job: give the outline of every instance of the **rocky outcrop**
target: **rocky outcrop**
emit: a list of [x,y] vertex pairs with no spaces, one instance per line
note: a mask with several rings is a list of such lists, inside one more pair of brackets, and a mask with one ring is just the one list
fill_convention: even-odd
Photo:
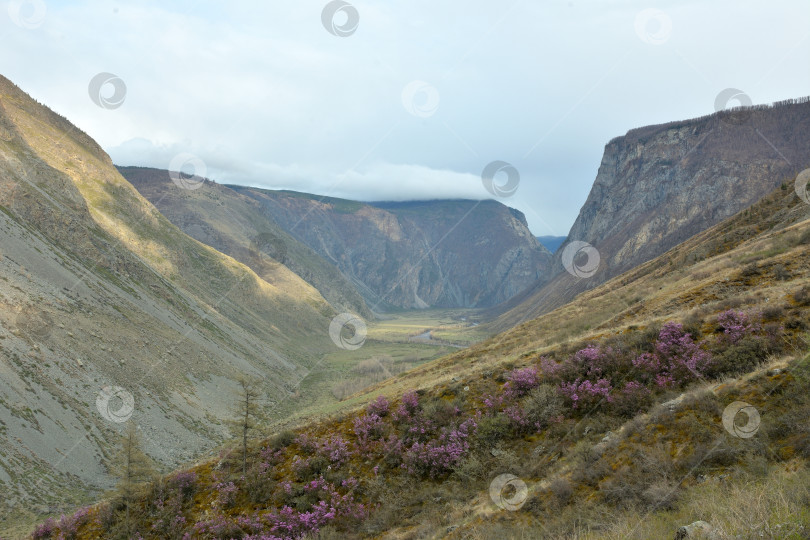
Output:
[[228,186],[260,202],[268,216],[289,233],[331,262],[353,281],[372,309],[381,310],[387,307],[412,308],[445,307],[490,307],[512,297],[548,273],[552,256],[530,232],[523,214],[494,201],[445,200],[396,203],[363,203],[292,192]]
[[[501,307],[496,329],[504,329],[563,305],[576,295],[659,255],[696,234],[749,206],[783,183],[788,183],[791,190],[796,174],[810,166],[810,101],[804,99],[717,113],[700,118],[635,129],[608,142],[592,189],[568,235],[568,241],[556,252],[552,279],[538,281],[530,290]],[[586,242],[597,249],[589,253],[598,257],[598,267],[593,271],[577,272],[587,267],[587,248],[578,259],[566,260],[566,249],[572,242]]]
[[763,107],[734,113],[724,112],[693,120],[635,129],[608,143],[592,189],[568,235],[568,239],[588,242],[599,249],[602,265],[599,272],[602,280],[614,276],[660,254],[688,238],[749,206],[784,182],[792,183],[797,173],[810,165],[810,102]]

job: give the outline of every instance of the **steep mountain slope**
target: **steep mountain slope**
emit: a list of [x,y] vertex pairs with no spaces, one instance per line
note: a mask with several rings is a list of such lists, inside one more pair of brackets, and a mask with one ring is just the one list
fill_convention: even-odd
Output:
[[191,189],[180,189],[172,182],[168,171],[141,167],[118,167],[119,172],[170,221],[190,236],[243,263],[269,282],[273,282],[275,272],[279,264],[287,267],[318,290],[325,299],[339,312],[352,312],[367,318],[372,315],[353,286],[334,266],[280,228],[256,201],[221,185],[208,181]]
[[[137,504],[131,529],[147,537],[171,536],[296,538],[321,533],[324,537],[446,538],[674,538],[679,527],[705,520],[720,538],[800,538],[809,527],[810,432],[805,423],[810,410],[810,250],[810,206],[798,198],[790,182],[745,211],[696,236],[659,257],[580,296],[562,308],[491,339],[417,369],[350,401],[345,412],[257,442],[250,455],[251,475],[243,476],[234,452],[158,482]],[[122,531],[125,517],[115,502],[80,511],[63,526],[47,522],[41,531],[76,531],[81,539]]]
[[681,242],[745,208],[810,165],[810,97],[775,104],[721,112],[695,119],[634,129],[608,143],[593,187],[568,236],[569,242],[586,242],[598,250],[598,269],[591,271],[586,251],[574,247],[570,255],[580,252],[579,258],[568,266],[578,266],[572,274],[564,270],[565,245],[555,253],[554,278],[550,283],[540,281],[529,290],[501,308],[505,313],[493,328],[503,330],[562,305],[581,292],[655,257]]
[[531,234],[521,213],[494,201],[432,201],[369,204],[292,192],[230,186],[234,190],[259,202],[267,213],[283,228],[336,266],[353,282],[372,308],[378,310],[387,306],[404,308],[492,306],[515,295],[546,274],[552,256]]
[[242,264],[183,234],[120,176],[101,147],[65,119],[38,104],[5,78],[0,77],[0,374],[0,531],[33,513],[57,510],[111,485],[105,466],[124,416],[139,424],[147,453],[164,466],[177,466],[219,443],[226,431],[221,421],[229,415],[237,378],[246,374],[261,378],[273,399],[282,400],[324,352],[334,347],[327,332],[334,311],[318,292],[283,266],[261,279]]

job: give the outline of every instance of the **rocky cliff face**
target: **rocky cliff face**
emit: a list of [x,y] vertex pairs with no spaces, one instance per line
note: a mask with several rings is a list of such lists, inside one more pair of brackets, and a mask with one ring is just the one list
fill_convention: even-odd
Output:
[[532,235],[522,214],[495,201],[470,201],[464,200],[369,204],[297,193],[230,186],[231,188],[260,202],[268,215],[285,230],[335,265],[353,281],[372,309],[379,310],[389,307],[407,308],[492,306],[514,296],[545,275],[550,266],[551,255]]
[[547,312],[571,299],[579,293],[657,256],[694,235],[749,206],[784,182],[792,184],[796,174],[810,165],[810,101],[798,100],[779,104],[718,113],[696,119],[635,129],[607,144],[593,187],[568,235],[568,242],[581,241],[594,246],[598,252],[599,266],[592,275],[584,252],[572,263],[584,271],[575,276],[564,270],[566,243],[555,253],[554,276],[550,283],[541,281],[519,298],[514,298],[506,308],[510,309],[498,324],[505,328],[520,320]]
[[569,239],[586,241],[598,248],[604,265],[600,272],[605,277],[612,276],[651,258],[755,202],[783,182],[792,182],[795,175],[810,164],[810,102],[752,110],[747,113],[721,113],[695,120],[636,129],[609,142],[591,192],[569,234]]

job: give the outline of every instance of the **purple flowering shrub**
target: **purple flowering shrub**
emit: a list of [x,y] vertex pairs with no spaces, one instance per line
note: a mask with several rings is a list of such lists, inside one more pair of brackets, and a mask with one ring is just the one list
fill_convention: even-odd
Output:
[[509,398],[515,398],[522,397],[539,385],[540,381],[537,367],[533,366],[520,369],[516,369],[509,374],[508,379],[503,388],[504,395]]
[[644,353],[632,361],[638,372],[637,378],[647,384],[654,384],[660,388],[675,387],[680,387],[694,380],[704,378],[711,365],[712,357],[710,353],[702,349],[700,343],[695,342],[690,334],[684,331],[683,327],[680,323],[668,322],[661,328],[653,353]]
[[374,413],[356,417],[354,421],[354,432],[360,445],[367,446],[373,441],[379,440],[384,434],[385,430],[385,425],[380,416]]
[[723,332],[725,339],[732,344],[737,344],[743,337],[761,331],[761,326],[756,318],[742,311],[727,310],[718,316],[718,323]]
[[169,477],[167,484],[170,490],[176,492],[182,501],[190,499],[193,495],[196,489],[197,475],[194,471],[186,471],[185,472],[181,472]]
[[443,429],[438,436],[424,443],[417,441],[403,452],[403,466],[410,474],[418,474],[436,477],[451,471],[456,464],[466,455],[470,448],[469,436],[476,429],[476,421],[471,418],[452,429]]
[[341,494],[336,485],[320,477],[296,487],[290,482],[281,482],[282,491],[291,501],[296,500],[295,507],[285,504],[280,508],[267,511],[262,510],[233,516],[219,513],[210,518],[195,524],[193,528],[194,537],[225,538],[243,538],[285,540],[292,540],[315,535],[326,525],[338,522],[351,523],[364,519],[369,513],[364,505],[354,500],[353,492],[358,484],[357,480],[351,477],[340,482],[340,488],[347,493]]
[[73,515],[61,515],[60,519],[56,522],[53,518],[49,518],[35,529],[32,536],[35,540],[54,537],[65,540],[71,540],[76,538],[80,528],[89,521],[90,511],[89,507],[78,509]]
[[389,414],[390,410],[390,403],[384,396],[380,395],[376,399],[367,406],[367,411],[370,415],[375,414],[380,417],[384,417]]
[[338,435],[334,435],[320,442],[318,446],[318,453],[328,459],[333,468],[339,468],[348,462],[350,455],[347,441]]
[[38,540],[46,538],[51,538],[53,534],[57,528],[56,524],[53,518],[49,518],[41,524],[36,527],[32,535],[33,540]]
[[587,379],[583,380],[578,379],[569,383],[561,382],[559,388],[560,392],[568,399],[574,409],[582,407],[589,409],[599,405],[603,402],[608,402],[612,401],[611,395],[612,386],[609,380],[604,378],[600,378],[595,382]]

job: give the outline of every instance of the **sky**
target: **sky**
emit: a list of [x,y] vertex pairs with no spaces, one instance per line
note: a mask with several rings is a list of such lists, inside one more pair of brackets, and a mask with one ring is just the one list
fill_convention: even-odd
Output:
[[533,234],[566,236],[597,174],[605,143],[635,127],[713,113],[717,96],[730,87],[740,92],[726,104],[763,103],[810,95],[810,3],[806,0],[711,0],[642,2],[618,0],[481,1],[403,0],[328,2],[324,0],[206,1],[98,1],[14,0],[0,12],[0,73],[95,138],[117,164],[172,168],[228,183],[302,191],[366,201],[451,198],[494,199],[524,212]]

